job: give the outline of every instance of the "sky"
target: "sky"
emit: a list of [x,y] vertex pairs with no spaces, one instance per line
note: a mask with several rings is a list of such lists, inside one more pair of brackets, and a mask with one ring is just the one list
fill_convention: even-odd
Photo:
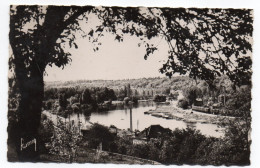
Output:
[[[109,33],[104,33],[104,36],[99,40],[102,44],[96,52],[93,51],[94,45],[90,42],[88,38],[82,38],[79,32],[76,35],[76,42],[78,46],[78,49],[66,47],[65,50],[71,53],[72,62],[64,67],[64,69],[55,66],[47,67],[46,72],[44,79],[46,81],[56,81],[79,80],[84,79],[88,80],[103,79],[110,79],[114,80],[119,79],[131,79],[136,78],[166,76],[158,72],[161,66],[162,68],[163,61],[167,60],[167,54],[168,50],[166,42],[161,38],[155,38],[152,42],[159,48],[146,60],[144,59],[145,51],[146,51],[144,46],[138,47],[138,45],[141,41],[137,37],[128,35],[124,35],[124,40],[121,42],[115,41],[115,36]],[[80,24],[81,28],[86,32],[89,32],[89,30],[99,24],[94,15],[89,16],[88,22],[81,21]]]
[[163,60],[167,60],[167,50],[162,47],[152,55],[146,60],[144,59],[145,51],[145,47],[137,47],[137,38],[129,36],[126,36],[124,42],[120,42],[115,41],[111,35],[106,35],[109,37],[104,40],[98,51],[94,52],[92,44],[86,39],[81,39],[78,45],[78,49],[72,49],[70,50],[72,62],[64,67],[64,69],[55,66],[47,67],[46,72],[47,74],[44,78],[45,81],[55,81],[59,80],[63,81],[70,80],[87,79],[91,80],[96,79],[126,79],[135,78],[150,77],[165,76],[159,73],[159,68],[163,65]]

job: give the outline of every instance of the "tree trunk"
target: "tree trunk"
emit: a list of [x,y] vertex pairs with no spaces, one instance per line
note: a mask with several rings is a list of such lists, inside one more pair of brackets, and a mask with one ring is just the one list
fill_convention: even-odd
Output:
[[[16,72],[17,82],[19,86],[20,94],[21,98],[20,99],[18,110],[18,124],[16,144],[17,151],[18,155],[18,159],[21,161],[37,161],[39,154],[39,140],[38,129],[40,125],[42,105],[43,98],[44,94],[44,90],[43,75],[39,68],[37,65],[33,65],[30,76],[26,78],[24,74],[19,74],[19,72]],[[26,144],[36,138],[36,149],[35,144],[31,144],[27,146]],[[16,71],[20,71],[18,67],[16,67]],[[23,144],[24,148],[21,148]]]
[[[39,140],[38,129],[40,125],[42,104],[44,93],[43,73],[47,64],[52,63],[57,63],[59,66],[67,64],[66,59],[54,58],[55,52],[54,47],[59,36],[69,24],[73,24],[76,19],[83,13],[92,9],[92,7],[82,8],[81,7],[66,20],[64,20],[65,15],[71,10],[71,7],[48,6],[46,13],[44,22],[41,26],[38,18],[37,28],[33,34],[23,32],[22,29],[28,17],[34,18],[34,15],[26,16],[24,11],[28,9],[35,11],[35,7],[22,6],[18,6],[15,13],[11,8],[10,20],[10,27],[9,38],[13,56],[14,57],[10,62],[12,67],[14,67],[16,81],[18,89],[20,93],[18,112],[18,124],[10,132],[15,133],[12,139],[10,135],[8,140],[9,140],[15,143],[19,161],[37,161],[39,154]],[[34,144],[29,143],[36,139],[36,150],[35,152]],[[38,17],[39,12],[35,12]]]

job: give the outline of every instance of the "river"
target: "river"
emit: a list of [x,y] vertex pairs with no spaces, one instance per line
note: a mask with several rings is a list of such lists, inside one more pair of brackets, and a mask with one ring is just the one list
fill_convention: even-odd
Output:
[[[223,129],[220,128],[215,124],[189,123],[172,119],[159,118],[149,115],[143,113],[151,109],[154,109],[159,105],[153,102],[141,102],[136,106],[131,108],[132,114],[132,130],[138,130],[142,131],[143,130],[151,125],[156,125],[158,124],[166,128],[170,128],[172,130],[177,129],[175,128],[184,129],[190,127],[200,130],[201,133],[207,136],[219,137],[224,136]],[[131,125],[130,114],[130,107],[121,107],[114,110],[99,112],[92,112],[90,116],[86,116],[83,114],[72,114],[69,120],[73,120],[76,122],[80,121],[83,125],[90,122],[97,123],[107,126],[113,125],[120,129],[129,129]]]

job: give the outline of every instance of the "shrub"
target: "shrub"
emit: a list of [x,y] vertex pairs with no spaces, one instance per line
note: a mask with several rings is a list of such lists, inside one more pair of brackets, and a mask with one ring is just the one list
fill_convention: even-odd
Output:
[[69,155],[73,156],[75,151],[77,150],[82,142],[82,136],[74,129],[69,129],[67,128],[65,123],[60,120],[58,120],[57,128],[54,129],[54,136],[52,136],[50,141],[47,145],[51,154],[56,154],[61,155],[66,154],[64,155]]
[[166,100],[166,96],[155,95],[153,100],[156,102],[165,102]]
[[125,97],[124,99],[124,103],[127,104],[129,103],[130,99],[129,97]]
[[[53,123],[52,121],[48,119],[46,115],[42,114],[41,117],[41,122],[39,132],[40,139],[39,137],[40,142],[38,143],[44,144],[49,143],[51,142],[51,138],[53,135],[54,130]],[[45,145],[40,145],[40,151],[44,153],[47,152],[47,148],[46,150]]]
[[236,117],[241,117],[246,118],[251,117],[251,98],[252,100],[251,93],[251,87],[249,86],[245,86],[238,89],[231,95],[229,99],[226,103],[226,107],[233,112],[231,113],[233,114],[229,114]]
[[89,147],[91,148],[95,148],[101,143],[104,150],[108,150],[108,149],[110,145],[114,140],[115,136],[114,134],[110,132],[108,128],[102,125],[95,123],[90,129],[88,133],[85,138],[86,138],[89,143]]
[[74,113],[75,112],[79,112],[80,110],[79,106],[81,105],[79,103],[75,103],[71,105],[71,107]]
[[187,109],[189,104],[187,100],[185,99],[180,99],[178,102],[178,107],[182,108],[183,109]]
[[191,105],[195,102],[196,98],[200,97],[202,96],[202,92],[201,89],[195,86],[191,86],[193,87],[185,88],[187,89],[183,90],[183,94],[187,101],[188,101],[189,105]]
[[138,98],[137,97],[133,97],[132,100],[134,104],[137,104],[138,102]]
[[55,100],[51,99],[44,102],[44,109],[47,110],[52,110],[55,103]]

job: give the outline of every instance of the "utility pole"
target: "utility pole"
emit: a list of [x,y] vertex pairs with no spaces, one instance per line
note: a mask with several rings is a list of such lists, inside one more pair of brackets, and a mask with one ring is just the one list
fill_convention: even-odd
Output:
[[139,120],[137,120],[137,130],[139,130]]
[[130,131],[132,132],[133,131],[132,124],[132,106],[130,104]]

